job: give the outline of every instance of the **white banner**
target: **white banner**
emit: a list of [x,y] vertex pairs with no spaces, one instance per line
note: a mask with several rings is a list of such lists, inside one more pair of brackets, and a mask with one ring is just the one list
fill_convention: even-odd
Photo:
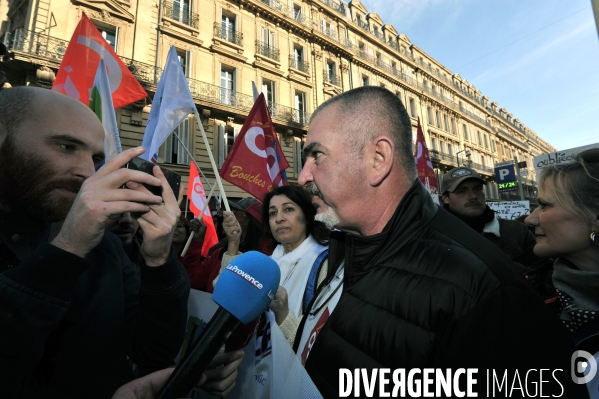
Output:
[[516,201],[494,202],[487,202],[487,205],[496,213],[498,218],[503,219],[514,220],[519,217],[530,213],[530,204],[528,200],[524,201]]
[[[284,398],[288,399],[323,398],[311,380],[276,323],[272,311],[267,311],[266,316],[266,322],[263,326],[244,349],[244,358],[238,369],[238,375],[235,387],[226,399],[275,399]],[[188,304],[188,324],[182,351],[186,349],[189,341],[195,339],[210,320],[218,307],[212,300],[212,295],[208,293],[191,289]],[[191,397],[196,399],[219,398],[208,394],[200,388],[195,388]]]

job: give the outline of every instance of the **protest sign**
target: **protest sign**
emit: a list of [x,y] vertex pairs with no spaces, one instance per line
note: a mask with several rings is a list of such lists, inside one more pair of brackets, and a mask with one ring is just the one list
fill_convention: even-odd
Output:
[[521,216],[530,214],[530,206],[529,201],[507,201],[503,202],[488,202],[487,205],[493,210],[494,210],[498,218],[502,219],[513,220]]

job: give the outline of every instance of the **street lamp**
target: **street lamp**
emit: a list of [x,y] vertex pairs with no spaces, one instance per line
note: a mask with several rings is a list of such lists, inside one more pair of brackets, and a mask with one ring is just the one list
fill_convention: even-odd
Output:
[[464,152],[467,158],[468,156],[468,159],[471,155],[471,152],[468,150],[461,150],[456,153],[458,167],[460,166],[460,162],[459,153]]

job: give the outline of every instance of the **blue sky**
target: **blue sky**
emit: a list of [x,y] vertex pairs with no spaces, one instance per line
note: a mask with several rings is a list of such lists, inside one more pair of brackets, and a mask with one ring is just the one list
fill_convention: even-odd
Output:
[[454,73],[458,73],[494,101],[559,150],[586,145],[599,142],[599,42],[590,0],[360,0],[367,9],[378,14],[385,23],[390,23],[401,33],[405,33],[411,41]]

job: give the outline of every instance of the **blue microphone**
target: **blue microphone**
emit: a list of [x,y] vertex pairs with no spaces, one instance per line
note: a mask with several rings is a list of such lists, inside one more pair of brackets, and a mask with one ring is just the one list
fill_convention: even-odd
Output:
[[220,306],[200,335],[194,342],[187,354],[178,364],[164,386],[157,395],[155,399],[173,399],[185,397],[196,384],[207,367],[231,333],[240,323],[247,324],[251,322],[267,309],[276,292],[280,282],[280,269],[276,262],[262,253],[255,251],[250,251],[235,258],[221,273],[214,288],[212,299]]

